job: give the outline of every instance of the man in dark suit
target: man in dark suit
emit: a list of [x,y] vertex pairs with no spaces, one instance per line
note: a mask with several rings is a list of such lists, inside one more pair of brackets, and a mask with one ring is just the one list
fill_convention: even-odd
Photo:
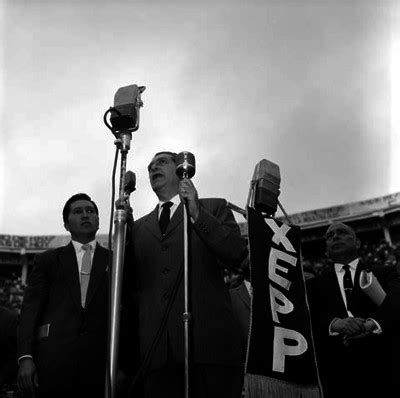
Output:
[[184,285],[182,280],[184,256],[183,206],[181,200],[186,201],[189,214],[190,234],[190,264],[191,340],[192,370],[191,377],[192,397],[239,397],[241,389],[240,381],[241,369],[240,336],[231,306],[229,294],[223,278],[223,268],[240,264],[247,254],[247,249],[236,222],[224,199],[199,199],[193,182],[185,178],[180,181],[176,174],[175,153],[161,152],[155,155],[148,167],[150,183],[159,200],[158,206],[149,214],[134,222],[131,243],[133,251],[133,259],[126,261],[124,273],[125,285],[132,286],[137,283],[136,295],[138,299],[140,347],[141,355],[147,364],[144,377],[144,397],[183,397],[184,387],[184,330],[183,323],[184,301]]
[[250,273],[248,259],[246,259],[241,268],[242,268],[243,281],[237,287],[229,289],[229,291],[231,298],[233,311],[239,324],[241,339],[242,362],[245,363],[249,330],[251,307],[251,301],[252,287],[250,281]]
[[66,230],[70,232],[72,241],[66,246],[44,252],[36,257],[33,269],[30,273],[21,311],[18,338],[18,361],[20,365],[18,376],[19,389],[28,396],[35,392],[37,397],[104,397],[104,384],[107,347],[108,279],[107,275],[108,251],[95,242],[95,236],[99,225],[98,208],[87,194],[76,194],[67,201],[63,210],[63,219]]
[[319,370],[325,397],[389,397],[393,380],[391,378],[394,342],[399,339],[400,301],[400,280],[394,267],[386,266],[371,270],[386,293],[386,298],[379,306],[360,288],[360,272],[368,267],[357,258],[360,242],[353,229],[343,223],[333,223],[328,229],[325,236],[327,253],[334,264],[326,273],[308,280],[307,285]]
[[13,386],[15,382],[17,371],[17,332],[18,316],[17,312],[12,311],[5,307],[0,306],[0,380],[0,392],[5,385]]

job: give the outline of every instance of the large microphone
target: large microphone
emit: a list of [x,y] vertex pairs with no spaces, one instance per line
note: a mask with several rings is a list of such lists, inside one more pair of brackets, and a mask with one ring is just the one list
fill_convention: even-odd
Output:
[[138,86],[134,84],[128,86],[122,87],[118,89],[114,97],[114,106],[111,110],[111,115],[110,120],[114,134],[122,132],[129,132],[136,131],[139,126],[139,109],[143,104],[140,95],[145,90],[145,86]]
[[278,199],[280,192],[280,185],[281,179],[279,165],[265,159],[262,159],[256,166],[253,174],[252,183],[254,187],[254,196],[253,205],[256,210],[272,215],[277,211]]
[[190,152],[184,151],[178,154],[175,161],[176,165],[176,173],[180,179],[185,178],[192,178],[195,174],[196,168],[194,155]]
[[125,173],[124,193],[129,196],[136,188],[136,177],[135,173],[129,170]]

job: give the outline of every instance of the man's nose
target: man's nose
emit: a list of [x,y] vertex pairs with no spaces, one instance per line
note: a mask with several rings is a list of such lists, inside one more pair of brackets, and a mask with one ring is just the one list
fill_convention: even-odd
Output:
[[150,169],[151,172],[154,172],[159,170],[159,165],[157,164],[153,164]]

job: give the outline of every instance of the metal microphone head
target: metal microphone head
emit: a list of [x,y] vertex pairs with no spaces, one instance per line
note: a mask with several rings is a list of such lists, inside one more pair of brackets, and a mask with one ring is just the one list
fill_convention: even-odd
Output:
[[281,179],[279,166],[273,162],[263,159],[256,165],[254,172],[252,181],[255,186],[254,193],[254,208],[259,211],[272,215],[277,211],[278,199],[280,192],[280,185]]
[[124,190],[125,194],[130,195],[136,188],[136,177],[135,173],[129,170],[125,174],[125,179]]
[[176,158],[176,172],[179,178],[192,178],[195,174],[196,169],[195,162],[195,158],[193,154],[189,152],[185,151],[183,151],[178,154]]
[[139,126],[139,108],[144,105],[141,99],[141,94],[145,90],[145,86],[138,86],[135,84],[123,87],[118,89],[114,97],[114,106],[111,112],[110,122],[115,133],[124,132],[129,132],[136,131]]

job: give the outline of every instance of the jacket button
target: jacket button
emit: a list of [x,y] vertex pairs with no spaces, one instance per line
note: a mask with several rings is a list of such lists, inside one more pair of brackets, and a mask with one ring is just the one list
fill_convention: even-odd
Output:
[[164,267],[162,272],[164,273],[162,274],[167,274],[171,271],[170,270],[168,267]]
[[168,250],[168,246],[164,245],[162,247],[162,251],[164,251]]
[[163,295],[163,297],[166,301],[169,297],[169,293],[165,292]]

